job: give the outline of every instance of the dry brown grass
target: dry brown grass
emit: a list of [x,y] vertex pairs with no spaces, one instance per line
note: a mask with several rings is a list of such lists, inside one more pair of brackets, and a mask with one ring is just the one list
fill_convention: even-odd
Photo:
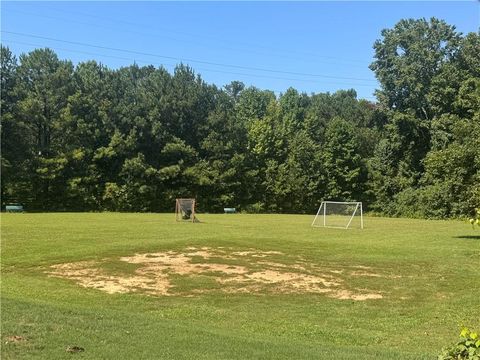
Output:
[[[163,296],[178,295],[172,282],[172,276],[177,275],[189,277],[206,276],[212,277],[224,293],[257,293],[265,291],[280,293],[319,293],[336,299],[360,301],[383,298],[382,294],[366,289],[351,289],[343,269],[336,269],[308,263],[300,257],[289,257],[289,264],[275,261],[275,257],[287,255],[277,251],[262,251],[251,249],[240,251],[224,248],[188,247],[182,252],[172,251],[138,254],[119,258],[122,262],[140,265],[133,274],[111,274],[102,269],[102,262],[88,261],[53,265],[48,271],[49,275],[73,280],[81,286],[101,290],[111,294],[118,293],[140,292],[151,295]],[[379,273],[373,272],[371,268],[359,265],[352,268],[358,269],[347,273],[351,276],[382,277]],[[197,288],[181,295],[188,296],[220,290],[216,289]],[[233,263],[236,261],[242,264],[222,264],[221,258]],[[197,261],[200,256],[205,261]],[[251,266],[244,266],[246,261]]]

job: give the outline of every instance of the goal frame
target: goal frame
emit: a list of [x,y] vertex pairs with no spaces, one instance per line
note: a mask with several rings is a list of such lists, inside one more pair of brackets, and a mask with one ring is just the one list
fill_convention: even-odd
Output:
[[[196,200],[192,198],[177,198],[176,201],[175,214],[175,218],[177,222],[190,222],[195,223],[196,221],[196,213],[195,209],[196,205]],[[191,201],[192,205],[192,212],[190,216],[190,219],[186,220],[182,218],[181,201]]]
[[[348,229],[358,210],[360,217],[360,228],[364,230],[363,211],[363,206],[362,202],[353,201],[349,202],[335,201],[322,201],[317,212],[315,217],[311,224],[312,227],[337,228],[335,229]],[[355,208],[346,226],[334,226],[326,224],[326,216],[327,204],[336,204],[355,205]],[[315,225],[317,219],[321,214],[323,208],[323,225]]]

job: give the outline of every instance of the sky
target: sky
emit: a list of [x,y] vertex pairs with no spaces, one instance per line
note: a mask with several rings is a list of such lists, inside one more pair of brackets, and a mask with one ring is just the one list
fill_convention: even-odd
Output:
[[372,71],[368,67],[374,58],[373,45],[376,39],[381,39],[381,29],[391,28],[402,18],[437,17],[456,27],[461,33],[478,32],[480,24],[480,1],[470,1],[336,2],[92,2],[1,2],[1,42],[18,55],[42,47],[53,48],[61,59],[71,60],[74,64],[92,59],[114,68],[132,64],[162,66],[172,71],[179,62],[190,65],[207,82],[223,86],[235,80],[263,89],[273,90],[278,94],[291,87],[303,92],[334,92],[338,90],[354,88],[360,98],[374,100],[374,90],[379,86]]

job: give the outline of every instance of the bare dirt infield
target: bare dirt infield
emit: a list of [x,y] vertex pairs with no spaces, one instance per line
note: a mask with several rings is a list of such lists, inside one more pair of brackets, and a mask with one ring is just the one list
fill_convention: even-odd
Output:
[[[169,251],[139,254],[118,258],[121,262],[137,265],[132,274],[112,274],[102,266],[109,261],[86,261],[53,265],[47,271],[48,275],[72,280],[84,287],[98,289],[111,294],[118,293],[130,293],[134,292],[158,296],[167,296],[178,295],[189,296],[216,291],[231,293],[281,293],[285,294],[302,293],[318,293],[335,299],[362,301],[374,299],[380,299],[384,296],[377,291],[349,287],[349,278],[358,277],[388,277],[378,273],[371,268],[359,265],[348,268],[335,268],[309,263],[302,258],[289,256],[277,251],[262,251],[254,249],[239,251],[230,248],[188,247],[181,251]],[[200,277],[207,277],[219,286],[213,287],[199,287],[185,291],[178,291],[172,278],[179,277],[194,279]],[[279,259],[288,259],[287,263],[279,261]]]

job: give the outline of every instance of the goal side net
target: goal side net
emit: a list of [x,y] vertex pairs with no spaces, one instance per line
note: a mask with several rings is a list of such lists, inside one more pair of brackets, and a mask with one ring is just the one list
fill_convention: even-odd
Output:
[[363,229],[364,225],[363,220],[363,210],[361,202],[347,202],[325,201],[323,200],[311,225],[313,227],[322,227],[346,229],[351,228],[359,228]]
[[176,221],[198,222],[200,221],[196,218],[195,209],[196,202],[195,199],[185,199],[181,198],[176,200],[176,204],[175,213]]

